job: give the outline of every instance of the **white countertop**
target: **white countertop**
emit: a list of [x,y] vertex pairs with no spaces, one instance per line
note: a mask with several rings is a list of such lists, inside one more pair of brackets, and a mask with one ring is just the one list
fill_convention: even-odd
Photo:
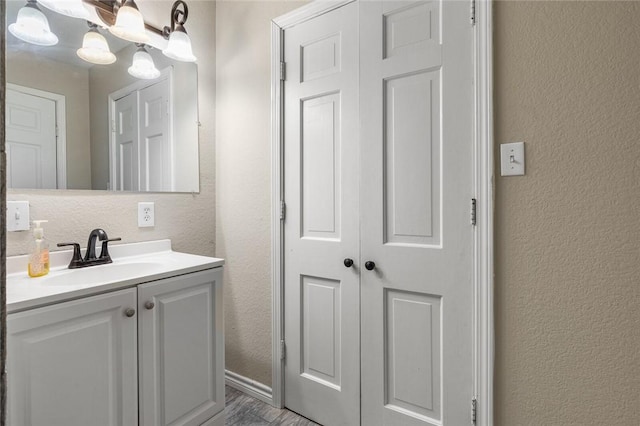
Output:
[[[67,268],[72,256],[72,250],[51,252],[50,259],[51,268],[49,274],[42,277],[32,278],[27,275],[28,255],[7,257],[7,279],[6,283],[7,305],[7,314],[72,299],[134,286],[142,283],[223,266],[223,259],[194,255],[172,251],[170,239],[147,242],[115,245],[108,247],[113,263],[71,270]],[[100,246],[96,253],[100,254]]]

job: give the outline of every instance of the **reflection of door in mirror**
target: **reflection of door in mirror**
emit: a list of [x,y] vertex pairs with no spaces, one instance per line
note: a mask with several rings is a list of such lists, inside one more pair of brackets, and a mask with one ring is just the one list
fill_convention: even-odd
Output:
[[6,140],[7,162],[7,184],[9,188],[32,189],[47,189],[66,188],[64,144],[64,133],[59,139],[57,129],[65,114],[64,101],[64,96],[16,85],[8,84],[6,94]]
[[109,95],[112,121],[111,156],[111,180],[113,189],[120,191],[174,191],[171,130],[172,124],[171,115],[171,71],[166,69],[160,80],[152,83],[137,83]]

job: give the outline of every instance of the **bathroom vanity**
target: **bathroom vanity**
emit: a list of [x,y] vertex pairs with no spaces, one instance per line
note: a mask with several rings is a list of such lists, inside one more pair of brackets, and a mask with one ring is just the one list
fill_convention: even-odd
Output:
[[222,278],[223,260],[171,251],[170,240],[151,242],[110,246],[112,264],[73,270],[65,269],[71,257],[71,251],[51,253],[51,273],[45,277],[29,278],[21,266],[26,260],[25,255],[7,259],[8,363],[8,416],[10,425],[97,425],[224,425],[224,350],[222,304]]

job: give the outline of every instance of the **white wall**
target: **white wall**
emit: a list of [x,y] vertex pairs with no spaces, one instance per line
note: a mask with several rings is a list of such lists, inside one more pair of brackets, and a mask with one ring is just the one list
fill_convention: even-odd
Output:
[[228,258],[225,270],[226,369],[271,386],[271,342],[270,173],[270,27],[270,20],[304,4],[300,2],[265,1],[261,2],[237,1],[218,1],[217,6],[216,34],[217,68],[216,72],[217,116],[216,148],[217,152],[216,243],[217,256]]
[[[202,124],[199,134],[200,156],[200,194],[116,194],[103,191],[8,191],[7,200],[29,200],[31,207],[31,219],[49,219],[45,233],[52,243],[64,241],[77,241],[84,245],[91,229],[98,227],[104,228],[110,236],[123,238],[123,242],[143,241],[164,238],[172,238],[175,249],[196,254],[215,255],[215,192],[214,188],[215,168],[214,142],[215,130],[215,50],[211,48],[216,36],[212,24],[215,20],[215,3],[211,1],[189,1],[190,15],[186,26],[191,36],[198,61],[199,110]],[[156,226],[152,228],[137,228],[137,201],[154,201],[156,205]],[[29,232],[7,233],[7,255],[23,254],[28,250],[28,243],[31,237]],[[160,16],[166,16],[167,23],[172,2],[146,0],[143,11],[155,11]]]

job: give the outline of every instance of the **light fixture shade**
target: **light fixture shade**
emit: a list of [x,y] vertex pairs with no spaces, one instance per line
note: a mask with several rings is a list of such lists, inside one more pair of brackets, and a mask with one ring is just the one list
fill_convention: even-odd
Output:
[[187,62],[195,62],[197,59],[192,52],[191,40],[182,26],[181,25],[171,32],[167,48],[163,50],[163,54],[168,57],[175,60]]
[[45,7],[55,12],[68,16],[76,18],[87,19],[89,18],[89,12],[85,7],[82,0],[38,0],[39,3]]
[[128,73],[134,77],[141,79],[153,79],[157,78],[161,75],[160,71],[156,68],[151,56],[142,45],[134,54],[133,58],[133,62],[131,66],[128,70]]
[[116,57],[110,50],[107,41],[103,35],[98,32],[95,28],[92,28],[84,35],[82,48],[77,50],[77,55],[82,59],[88,62],[102,65],[111,64],[116,61]]
[[127,0],[118,10],[115,24],[109,28],[109,31],[116,36],[125,40],[138,43],[145,43],[149,41],[149,37],[146,33],[143,16],[139,11],[137,6],[133,0]]
[[43,46],[52,46],[58,44],[58,39],[56,35],[51,32],[47,18],[39,9],[35,3],[27,3],[27,5],[21,8],[18,13],[16,22],[10,25],[8,29],[16,37],[26,42]]

